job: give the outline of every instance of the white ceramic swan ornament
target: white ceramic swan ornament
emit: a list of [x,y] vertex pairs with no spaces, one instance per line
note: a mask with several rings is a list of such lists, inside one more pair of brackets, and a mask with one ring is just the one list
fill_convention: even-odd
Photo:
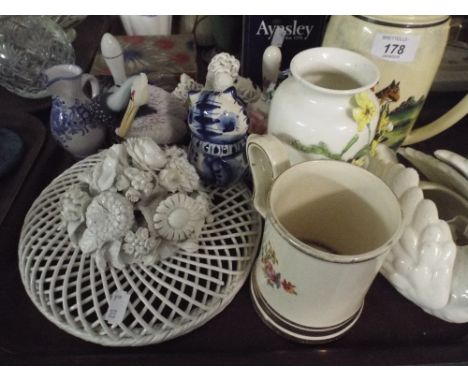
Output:
[[386,259],[381,271],[384,276],[400,293],[427,312],[444,320],[457,323],[468,322],[468,246],[462,247],[457,247],[453,239],[449,225],[446,221],[439,219],[437,207],[433,201],[425,199],[420,185],[418,173],[412,168],[407,168],[398,162],[394,153],[385,146],[380,145],[376,156],[370,159],[368,170],[381,178],[395,193],[399,199],[404,216],[405,229],[400,241],[394,246]]

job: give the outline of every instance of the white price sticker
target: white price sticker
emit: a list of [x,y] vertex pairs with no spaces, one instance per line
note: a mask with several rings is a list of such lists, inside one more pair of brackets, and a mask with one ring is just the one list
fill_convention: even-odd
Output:
[[112,324],[119,324],[123,321],[126,311],[129,302],[130,296],[129,294],[122,290],[117,290],[112,294],[108,310],[105,316],[106,321]]
[[378,33],[374,39],[372,49],[372,54],[382,59],[391,61],[408,62],[413,61],[419,46],[420,36],[404,35],[394,35]]

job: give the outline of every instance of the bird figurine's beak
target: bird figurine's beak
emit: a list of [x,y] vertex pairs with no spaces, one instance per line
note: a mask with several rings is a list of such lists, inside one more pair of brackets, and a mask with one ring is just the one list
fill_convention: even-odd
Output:
[[149,99],[149,94],[148,79],[145,73],[141,73],[135,80],[132,86],[130,99],[125,113],[120,125],[120,127],[116,130],[116,134],[123,139],[127,134],[133,122],[139,107],[148,103]]

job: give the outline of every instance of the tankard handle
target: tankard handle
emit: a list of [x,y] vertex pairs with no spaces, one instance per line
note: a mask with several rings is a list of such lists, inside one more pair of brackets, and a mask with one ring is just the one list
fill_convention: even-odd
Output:
[[448,129],[468,114],[468,94],[453,107],[443,115],[431,123],[430,123],[425,126],[414,129],[405,139],[402,145],[409,145],[423,141],[428,139]]
[[91,86],[91,96],[92,98],[96,97],[99,93],[100,92],[100,88],[99,83],[96,77],[90,74],[82,74],[81,80],[81,84],[82,88],[84,87],[87,82],[89,82]]
[[254,186],[254,196],[253,203],[258,212],[265,218],[268,208],[267,203],[269,191],[273,182],[279,175],[290,167],[290,162],[285,148],[279,139],[271,135],[263,135],[251,134],[247,141],[247,155],[252,175]]

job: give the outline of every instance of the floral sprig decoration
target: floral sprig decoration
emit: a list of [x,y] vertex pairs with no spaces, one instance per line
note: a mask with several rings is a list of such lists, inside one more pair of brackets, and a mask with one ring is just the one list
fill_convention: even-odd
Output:
[[368,92],[360,92],[362,93],[355,94],[352,99],[353,104],[352,113],[353,118],[357,124],[357,130],[359,133],[367,129],[368,135],[368,144],[356,154],[352,161],[353,164],[360,166],[365,166],[368,160],[367,154],[374,155],[377,143],[371,131],[371,127],[370,127],[372,120],[378,116],[379,112],[379,108],[372,100]]
[[139,263],[150,265],[168,258],[178,250],[193,252],[198,250],[198,238],[205,223],[212,220],[210,198],[201,190],[200,180],[195,170],[188,161],[185,150],[175,146],[161,147],[149,138],[130,138],[122,144],[114,145],[103,153],[100,161],[87,173],[80,176],[80,183],[72,186],[62,197],[62,218],[72,243],[79,247],[84,254],[92,256],[101,271],[110,265],[119,269],[131,264]]
[[352,110],[353,119],[357,122],[357,128],[358,132],[362,132],[369,125],[372,120],[377,114],[378,111],[377,108],[367,92],[362,92],[355,95],[353,99],[356,105]]
[[263,265],[263,270],[266,280],[267,284],[275,289],[279,289],[281,288],[287,293],[293,295],[297,295],[296,286],[289,281],[283,278],[280,272],[275,268],[280,266],[274,249],[270,242],[267,242],[262,250],[261,260]]

